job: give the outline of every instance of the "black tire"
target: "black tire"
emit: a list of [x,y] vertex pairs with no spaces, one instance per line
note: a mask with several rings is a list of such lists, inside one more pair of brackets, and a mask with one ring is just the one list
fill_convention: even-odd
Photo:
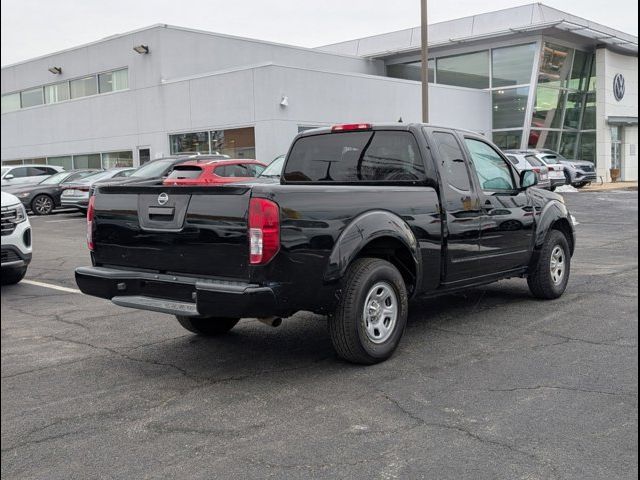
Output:
[[241,320],[237,318],[219,318],[197,317],[192,317],[176,316],[176,318],[182,327],[191,332],[204,336],[217,336],[228,332]]
[[1,270],[1,285],[10,285],[15,284],[21,281],[25,277],[27,270],[27,266],[22,268],[14,268],[8,269],[6,268]]
[[556,190],[557,186],[551,186],[549,190],[552,192],[554,192]]
[[31,205],[31,211],[36,215],[49,215],[53,211],[55,204],[53,198],[48,195],[44,194],[39,194],[32,200]]
[[[397,268],[387,261],[375,258],[363,258],[355,261],[348,269],[343,282],[341,298],[334,314],[328,317],[328,327],[333,346],[340,357],[352,363],[369,365],[381,362],[389,358],[397,347],[406,327],[408,306],[408,298],[405,283]],[[366,299],[377,285],[384,285],[384,288],[395,295],[396,313],[395,324],[387,330],[388,337],[381,336],[379,344],[372,340],[367,330],[367,325],[373,325],[381,320],[383,324],[391,318],[380,314],[375,321],[369,323],[364,314]]]
[[583,188],[589,184],[591,182],[580,182],[575,185],[575,187],[579,189],[582,188]]
[[568,185],[572,185],[572,181],[570,173],[565,170],[564,172],[565,180],[565,184]]
[[[528,285],[531,292],[535,297],[542,299],[555,299],[560,297],[566,289],[570,274],[571,260],[570,249],[567,239],[563,233],[557,230],[551,230],[548,235],[541,249],[537,264],[533,267],[527,278]],[[563,260],[562,276],[555,281],[552,271],[552,257],[556,251],[556,247],[562,250]]]

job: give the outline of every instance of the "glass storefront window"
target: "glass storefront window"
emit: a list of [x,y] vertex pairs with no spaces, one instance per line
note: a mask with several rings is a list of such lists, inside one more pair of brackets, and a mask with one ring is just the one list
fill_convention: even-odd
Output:
[[70,81],[70,88],[71,98],[78,98],[91,95],[94,95],[98,93],[97,87],[96,76],[90,76]]
[[124,151],[122,152],[110,152],[102,154],[102,168],[106,169],[122,167],[133,167],[133,151]]
[[580,135],[580,141],[578,149],[575,159],[586,160],[596,163],[596,131],[592,132],[582,132]]
[[543,149],[541,148],[550,149],[556,151],[558,150],[558,143],[560,136],[561,131],[537,130],[531,130],[528,141],[528,147],[531,148]]
[[73,162],[71,156],[59,156],[57,157],[47,157],[47,164],[56,166],[60,166],[66,170],[73,170]]
[[590,130],[596,128],[596,92],[591,92],[586,94],[585,107],[582,120],[582,124],[580,128],[584,130]]
[[2,95],[1,100],[1,113],[6,113],[18,110],[20,109],[20,93],[14,93]]
[[246,128],[231,129],[225,130],[211,131],[211,153],[218,153],[228,155],[233,158],[240,158],[255,159],[255,135],[253,126]]
[[571,72],[571,74],[567,83],[567,87],[571,89],[584,91],[588,90],[589,80],[591,68],[591,62],[592,54],[578,50],[575,50],[573,65]]
[[492,50],[492,87],[501,87],[528,84],[531,82],[531,74],[533,66],[536,49],[536,44],[528,44],[510,47],[498,48]]
[[67,82],[56,83],[58,84],[49,85],[45,86],[45,100],[47,104],[55,103],[67,100],[70,98],[69,83]]
[[127,68],[115,71],[103,73],[98,76],[99,90],[100,93],[106,93],[126,89],[128,88],[128,70]]
[[580,116],[581,118],[583,104],[586,96],[583,92],[573,92],[569,91],[567,97],[564,118],[564,127],[572,129],[580,129]]
[[465,87],[480,89],[489,88],[489,50],[466,54],[436,59],[436,77],[437,83]]
[[562,120],[562,113],[566,99],[566,91],[544,87],[538,87],[536,94],[535,105],[532,122],[532,127],[536,128],[560,128]]
[[[420,60],[416,62],[388,65],[387,68],[387,76],[391,77],[418,81],[422,81],[421,72],[421,68],[422,64]],[[428,83],[434,83],[435,60],[431,59],[428,62]]]
[[38,88],[27,90],[21,92],[21,104],[22,108],[25,108],[44,104],[43,90],[42,86]]
[[83,168],[90,168],[101,169],[101,159],[100,154],[89,154],[87,155],[74,155],[73,160],[74,168],[78,169]]
[[545,42],[542,49],[538,82],[553,86],[560,87],[564,86],[572,67],[572,58],[573,50],[569,48]]
[[523,133],[522,130],[515,130],[513,131],[507,131],[493,132],[492,137],[493,141],[496,145],[502,149],[521,149],[521,142]]
[[576,150],[578,138],[578,132],[562,132],[558,153],[568,159],[576,159]]
[[512,128],[522,128],[524,123],[526,108],[529,91],[529,87],[520,87],[522,88],[493,90],[492,95],[492,103],[493,125],[493,129]]
[[208,132],[199,132],[170,135],[170,148],[171,154],[188,153],[209,153],[209,137]]

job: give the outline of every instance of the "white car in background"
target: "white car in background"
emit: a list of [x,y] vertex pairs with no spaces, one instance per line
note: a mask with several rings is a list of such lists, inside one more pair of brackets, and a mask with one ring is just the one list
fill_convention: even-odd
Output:
[[32,256],[32,240],[30,223],[24,206],[18,198],[6,192],[1,192],[1,285],[15,284],[22,280],[25,275]]
[[8,186],[26,184],[35,184],[58,172],[65,171],[62,167],[50,165],[29,165],[1,166],[1,186]]

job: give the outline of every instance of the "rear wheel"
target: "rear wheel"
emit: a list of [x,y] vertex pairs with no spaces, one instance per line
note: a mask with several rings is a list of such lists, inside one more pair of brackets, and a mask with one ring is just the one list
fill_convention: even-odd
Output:
[[10,285],[15,284],[21,281],[25,276],[27,271],[27,267],[20,268],[14,268],[8,269],[6,268],[2,269],[1,276],[1,285]]
[[31,205],[31,210],[37,215],[49,215],[52,211],[54,207],[54,202],[52,198],[48,195],[44,194],[39,194],[32,200]]
[[566,289],[570,273],[570,265],[571,261],[570,250],[567,239],[564,234],[557,230],[552,230],[549,234],[541,250],[537,265],[533,269],[529,274],[527,279],[530,290],[535,297],[543,299],[554,299],[560,297]]
[[582,188],[590,184],[590,182],[580,182],[575,185],[576,188]]
[[228,332],[238,323],[240,319],[236,318],[195,317],[176,316],[177,319],[181,326],[187,330],[200,335],[207,336],[217,336]]
[[363,258],[355,261],[349,268],[345,277],[342,295],[335,313],[329,317],[328,326],[333,346],[340,357],[350,362],[362,364],[374,364],[385,360],[391,356],[397,347],[405,329],[407,319],[408,301],[406,288],[403,278],[393,264],[377,258]]

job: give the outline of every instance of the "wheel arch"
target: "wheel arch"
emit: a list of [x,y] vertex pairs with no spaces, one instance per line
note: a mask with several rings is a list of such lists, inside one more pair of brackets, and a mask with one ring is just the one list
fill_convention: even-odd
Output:
[[389,211],[377,210],[363,213],[354,219],[344,230],[338,238],[330,255],[328,265],[324,273],[324,281],[329,282],[336,281],[344,277],[348,268],[356,259],[365,257],[380,258],[388,261],[396,266],[402,275],[410,295],[418,290],[421,277],[421,259],[418,241],[408,225],[401,217]]

